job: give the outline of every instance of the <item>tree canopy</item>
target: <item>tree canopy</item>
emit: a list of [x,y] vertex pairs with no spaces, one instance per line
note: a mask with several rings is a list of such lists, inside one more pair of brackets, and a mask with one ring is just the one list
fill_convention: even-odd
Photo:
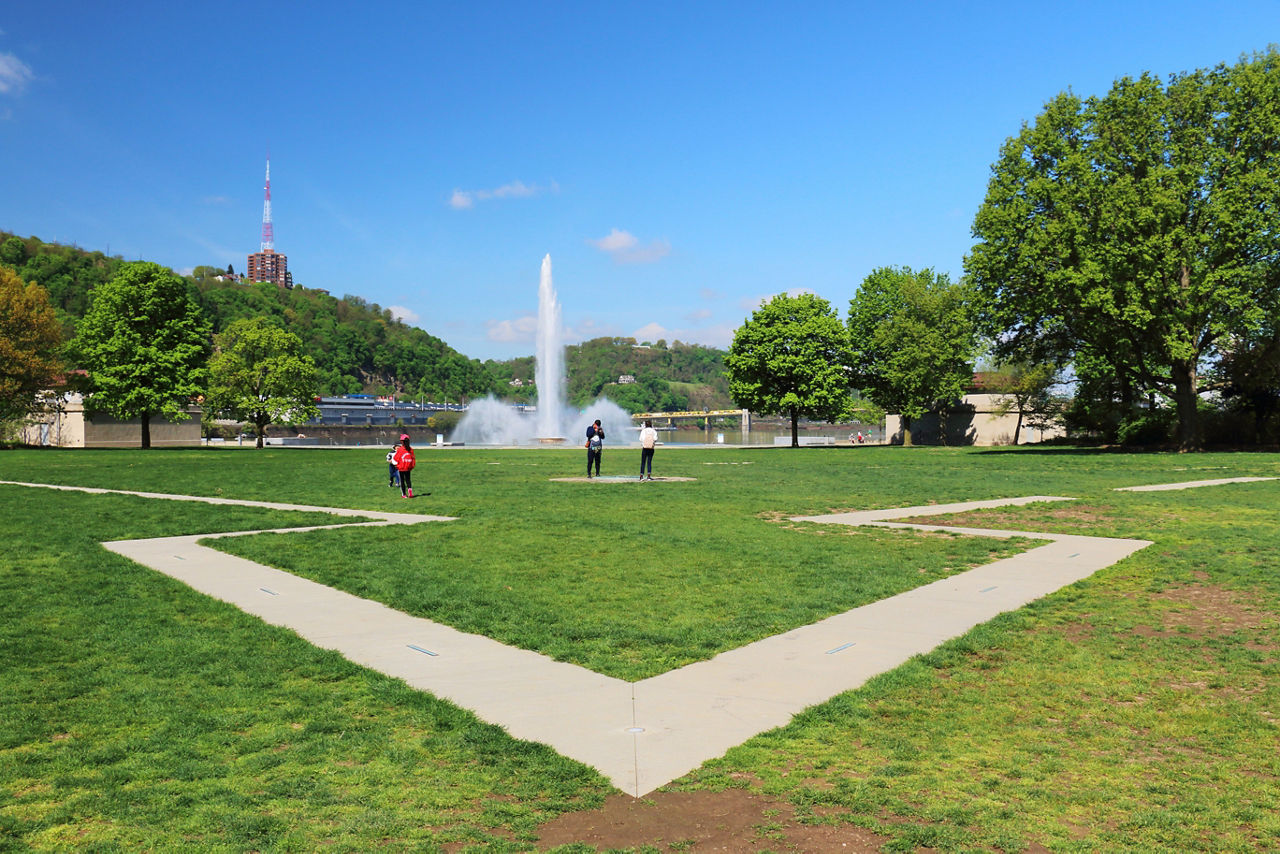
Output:
[[1083,99],[1066,92],[1049,101],[1042,114],[1003,145],[973,229],[979,242],[966,262],[968,276],[988,300],[987,318],[1003,356],[1064,363],[1083,350],[1108,362],[1120,385],[1158,393],[1176,402],[1179,446],[1186,450],[1198,445],[1198,396],[1222,383],[1204,372],[1233,341],[1268,323],[1280,306],[1280,59],[1274,48],[1230,65],[1174,75],[1165,83],[1149,74],[1118,80],[1105,96]]
[[792,447],[798,447],[798,421],[800,417],[833,421],[845,411],[849,402],[848,361],[848,338],[844,327],[828,302],[812,294],[793,296],[781,293],[756,310],[736,332],[726,360],[731,395],[739,406],[764,414],[787,414],[791,420]]
[[865,396],[885,410],[901,414],[904,445],[912,444],[911,421],[933,410],[945,416],[945,410],[965,393],[972,380],[972,366],[978,342],[969,289],[929,269],[916,272],[907,267],[881,267],[869,274],[850,303],[849,328],[852,375]]
[[89,373],[88,409],[106,412],[119,419],[141,419],[141,447],[150,448],[150,417],[158,414],[175,421],[188,418],[186,408],[203,394],[208,354],[209,327],[197,307],[188,297],[186,282],[171,271],[153,262],[128,263],[115,278],[94,290],[91,306],[79,324],[73,350]]
[[209,364],[210,385],[205,408],[215,412],[224,412],[254,425],[258,448],[262,448],[266,427],[273,423],[297,423],[315,416],[319,411],[314,402],[317,391],[318,374],[314,361],[302,353],[302,342],[298,336],[281,328],[269,319],[259,317],[236,320],[215,338],[215,352]]
[[0,265],[0,422],[27,414],[36,407],[41,392],[52,388],[56,378],[62,369],[60,350],[62,341],[60,328],[46,291],[34,283],[26,283],[11,269]]

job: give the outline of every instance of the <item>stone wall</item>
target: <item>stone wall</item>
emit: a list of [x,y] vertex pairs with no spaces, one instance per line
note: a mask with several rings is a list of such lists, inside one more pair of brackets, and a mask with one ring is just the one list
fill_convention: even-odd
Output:
[[[101,413],[90,415],[86,414],[82,398],[77,394],[66,396],[57,409],[35,415],[21,430],[21,439],[25,444],[81,448],[105,448],[116,447],[137,448],[141,446],[141,421],[137,419],[121,421]],[[173,422],[159,417],[153,417],[150,422],[151,447],[195,447],[201,444],[201,407],[189,406],[186,411],[190,417],[184,421]]]

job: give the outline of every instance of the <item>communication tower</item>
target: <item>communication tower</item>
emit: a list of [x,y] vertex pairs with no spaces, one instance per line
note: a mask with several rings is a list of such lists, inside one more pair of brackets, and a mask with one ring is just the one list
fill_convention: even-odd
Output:
[[287,268],[287,256],[275,252],[271,205],[270,160],[268,152],[266,167],[261,245],[259,253],[249,253],[247,266],[248,272],[246,278],[253,282],[272,282],[283,288],[293,287],[292,277]]

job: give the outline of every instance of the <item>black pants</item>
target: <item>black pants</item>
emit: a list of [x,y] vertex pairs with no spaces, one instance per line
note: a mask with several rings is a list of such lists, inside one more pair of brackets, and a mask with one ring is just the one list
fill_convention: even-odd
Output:
[[655,449],[642,447],[642,451],[640,465],[640,473],[642,477],[647,473],[651,478],[652,474],[652,461]]
[[592,474],[592,466],[594,461],[595,471],[595,475],[599,476],[601,462],[602,450],[597,450],[587,449],[587,474],[590,478]]
[[406,495],[412,490],[411,479],[411,471],[399,471],[399,478],[402,495]]

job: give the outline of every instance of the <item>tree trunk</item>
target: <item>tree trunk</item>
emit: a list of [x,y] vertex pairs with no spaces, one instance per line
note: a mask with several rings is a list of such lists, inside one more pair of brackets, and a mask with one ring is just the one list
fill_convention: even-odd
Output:
[[901,419],[903,438],[903,446],[905,447],[912,446],[911,420],[908,416],[902,415]]
[[795,448],[799,447],[798,438],[798,413],[797,409],[793,407],[790,412],[791,424],[791,447]]
[[141,448],[148,449],[151,447],[150,427],[150,413],[144,412],[141,416]]
[[1023,420],[1023,412],[1019,407],[1017,422],[1016,421],[1015,431],[1012,444],[1015,446],[1019,445],[1020,431]]
[[254,423],[256,435],[256,449],[260,449],[264,447],[265,428],[266,424],[264,421],[258,420],[255,419]]
[[1198,402],[1196,369],[1194,362],[1180,361],[1172,364],[1171,375],[1173,380],[1178,421],[1177,435],[1178,451],[1183,452],[1199,450],[1198,429]]

